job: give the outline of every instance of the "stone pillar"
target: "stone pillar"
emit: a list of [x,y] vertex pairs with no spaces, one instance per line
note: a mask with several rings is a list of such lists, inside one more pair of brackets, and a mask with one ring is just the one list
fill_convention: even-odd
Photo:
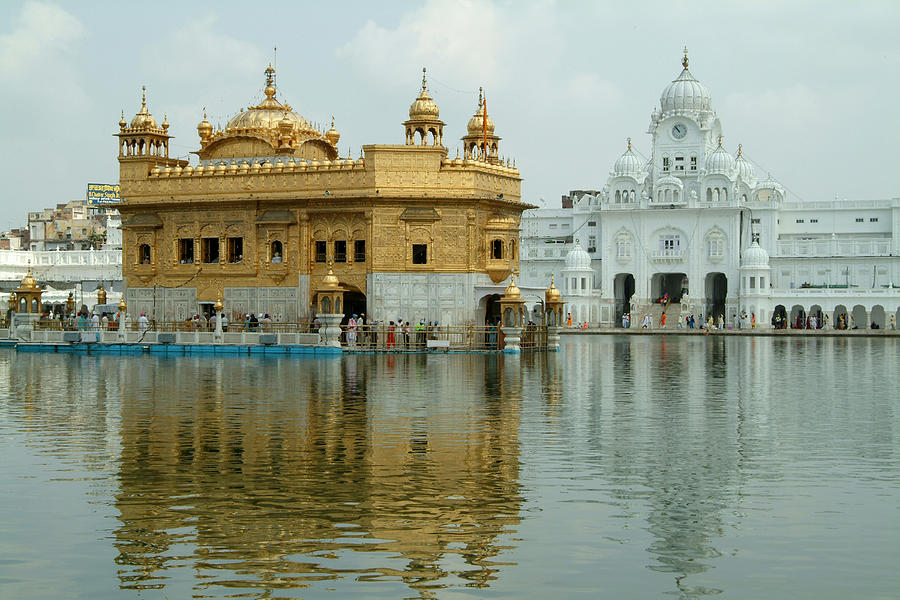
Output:
[[559,351],[560,345],[560,327],[547,326],[547,350],[555,352]]
[[119,319],[117,337],[118,342],[127,342],[126,321],[126,310],[127,306],[123,296],[123,298],[118,305],[119,311]]
[[521,352],[520,342],[523,329],[522,327],[508,327],[504,326],[500,328],[504,335],[504,346],[503,351],[509,353],[516,353]]
[[316,315],[316,319],[322,324],[320,328],[320,345],[341,348],[340,337],[341,331],[340,324],[344,315],[341,313],[321,313]]
[[219,298],[213,307],[216,314],[216,321],[214,335],[214,343],[220,344],[224,342],[224,335],[222,325],[223,311],[224,307],[221,298]]

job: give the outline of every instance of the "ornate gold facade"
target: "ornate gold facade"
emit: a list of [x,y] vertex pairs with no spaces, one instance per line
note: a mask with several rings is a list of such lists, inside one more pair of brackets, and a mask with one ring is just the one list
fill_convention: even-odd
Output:
[[[119,153],[123,225],[123,268],[129,307],[160,319],[181,319],[224,297],[227,311],[270,312],[285,320],[304,319],[331,260],[342,287],[366,302],[370,317],[389,319],[394,315],[378,314],[400,301],[391,298],[407,297],[406,320],[419,318],[418,306],[449,306],[445,294],[467,296],[455,300],[471,313],[480,299],[517,269],[520,213],[531,206],[520,201],[521,180],[517,169],[499,161],[491,120],[487,153],[466,152],[466,159],[448,157],[438,107],[428,94],[424,76],[421,91],[409,109],[404,145],[367,145],[358,159],[338,157],[339,133],[333,127],[322,134],[277,97],[272,67],[266,70],[265,100],[236,114],[222,130],[214,131],[205,116],[199,125],[199,165],[168,157],[168,121],[158,127],[143,99],[141,110],[129,124],[120,120]],[[378,287],[380,301],[373,303],[372,286]],[[407,274],[413,277],[398,283],[395,274]],[[450,313],[453,320],[463,320],[458,311]]]

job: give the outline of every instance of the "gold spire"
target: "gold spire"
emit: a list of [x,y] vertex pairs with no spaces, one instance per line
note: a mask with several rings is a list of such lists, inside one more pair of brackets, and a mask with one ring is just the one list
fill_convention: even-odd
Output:
[[479,87],[478,109],[481,109],[483,106],[483,88]]
[[683,51],[684,53],[682,63],[683,67],[687,70],[689,62],[688,57],[688,50],[687,46],[685,46]]
[[720,135],[718,137],[718,147],[721,148],[722,146],[723,137],[724,136]]
[[424,66],[422,70],[423,71],[422,84],[422,90],[424,93],[427,89],[426,74],[426,69]]
[[738,148],[737,156],[739,157],[742,156],[742,144],[739,143]]
[[142,113],[146,113],[147,112],[146,107],[146,86],[142,84],[142,107],[141,111]]
[[630,151],[632,148],[631,139],[629,136],[627,139],[627,149]]

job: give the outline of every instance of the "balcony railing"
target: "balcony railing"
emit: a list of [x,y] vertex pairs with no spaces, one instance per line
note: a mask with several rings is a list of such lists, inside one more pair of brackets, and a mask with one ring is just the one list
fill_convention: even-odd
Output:
[[684,260],[685,254],[683,250],[679,249],[665,249],[661,250],[651,251],[650,256],[651,260],[659,262],[679,262]]
[[891,256],[892,239],[847,239],[789,240],[781,240],[776,243],[777,257],[811,257],[844,256],[850,257],[863,256]]

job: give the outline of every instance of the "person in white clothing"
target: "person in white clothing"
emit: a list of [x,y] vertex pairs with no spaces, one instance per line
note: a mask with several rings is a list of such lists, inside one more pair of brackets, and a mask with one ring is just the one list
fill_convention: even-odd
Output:
[[139,331],[142,333],[146,332],[149,328],[149,321],[144,312],[143,311],[138,319],[138,323]]

